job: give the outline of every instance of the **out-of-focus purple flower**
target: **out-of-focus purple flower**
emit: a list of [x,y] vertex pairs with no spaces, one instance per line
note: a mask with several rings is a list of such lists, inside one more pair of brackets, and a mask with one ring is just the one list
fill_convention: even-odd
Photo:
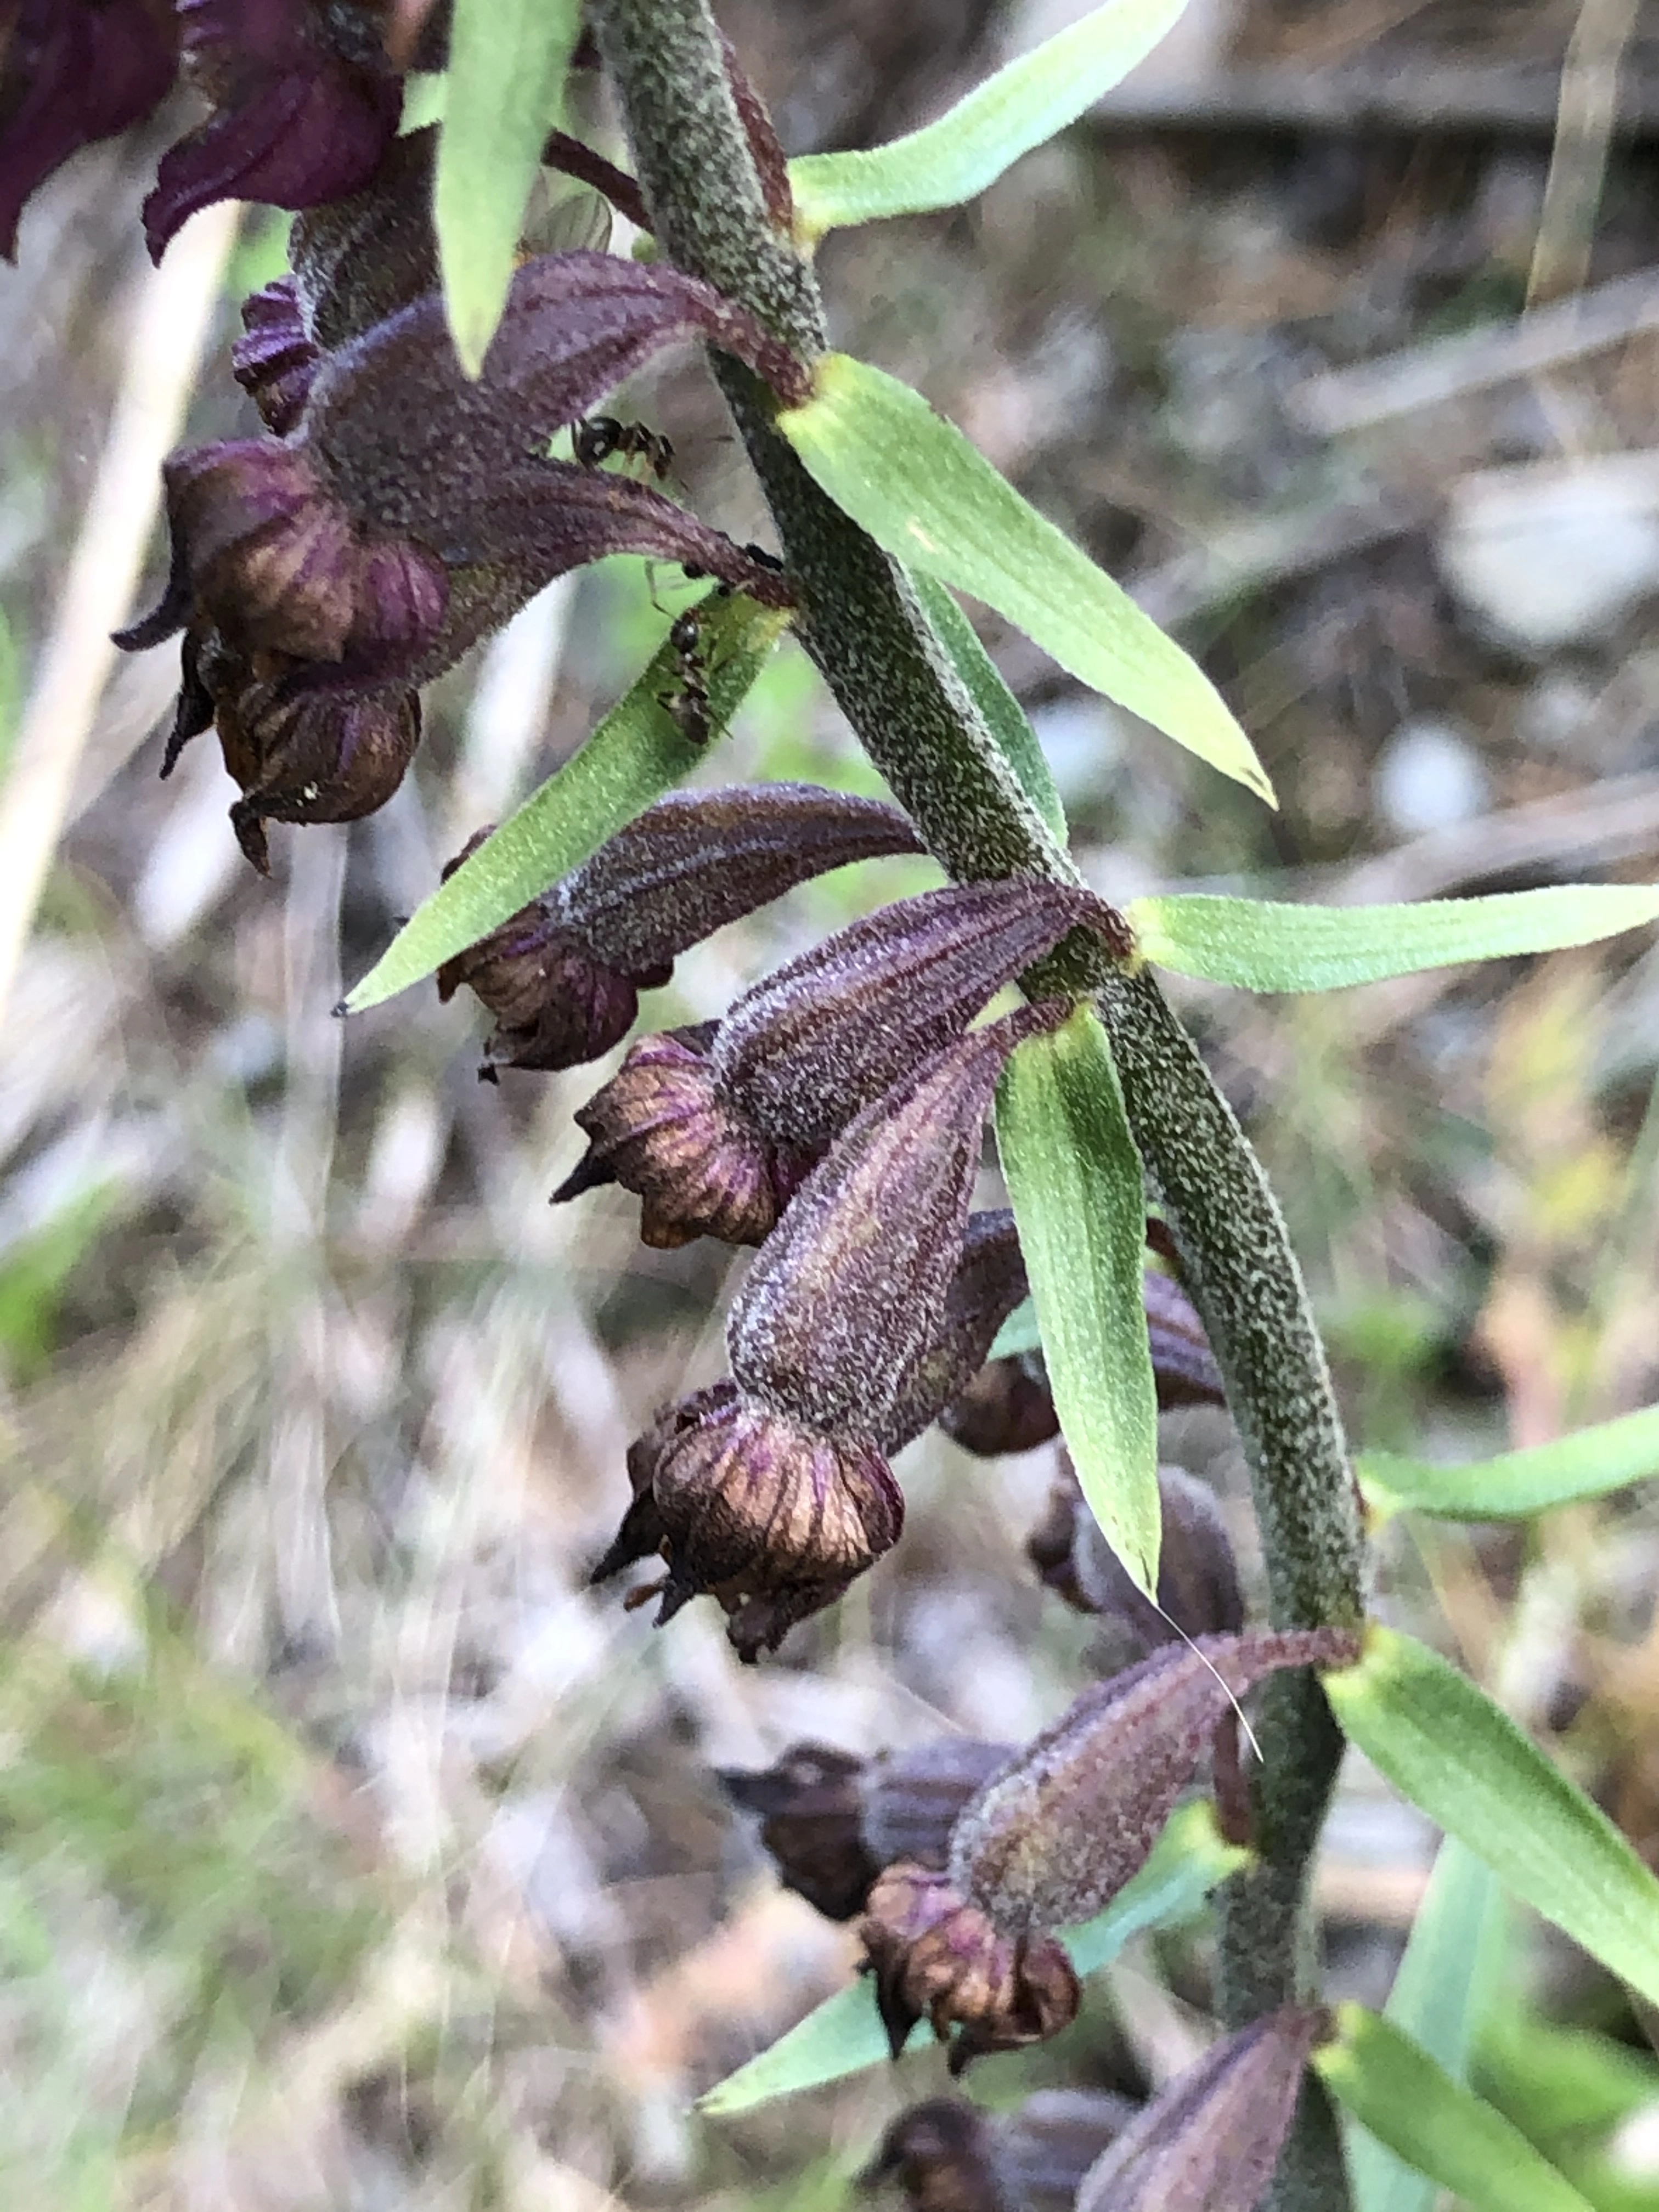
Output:
[[368,181],[398,130],[404,88],[385,52],[385,9],[374,0],[177,0],[185,76],[212,102],[213,114],[164,155],[143,212],[146,239],[155,260],[192,213],[217,200],[236,197],[297,211],[355,192]]
[[161,103],[173,86],[177,67],[177,27],[167,0],[12,0],[0,8],[0,253],[15,258],[18,220],[24,204],[46,177],[81,148],[130,127]]

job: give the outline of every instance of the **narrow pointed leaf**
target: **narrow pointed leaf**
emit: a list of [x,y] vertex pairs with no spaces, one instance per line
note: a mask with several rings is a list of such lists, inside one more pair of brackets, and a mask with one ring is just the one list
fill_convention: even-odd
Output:
[[554,122],[579,22],[580,0],[455,0],[445,107],[437,162],[434,206],[445,300],[458,353],[470,376],[477,375],[507,296],[529,193],[538,171],[541,148]]
[[992,734],[1024,791],[1063,848],[1068,830],[1063,806],[1036,732],[950,591],[934,577],[920,572],[913,580],[922,605]]
[[[665,643],[641,677],[582,746],[421,906],[345,1003],[346,1012],[361,1012],[423,980],[450,957],[481,939],[586,859],[704,757],[678,729],[661,699],[674,688],[679,662]],[[702,637],[709,659],[710,724],[716,732],[730,721],[775,645],[788,618],[738,594],[708,601]]]
[[[1491,1992],[1492,1970],[1503,1931],[1502,1896],[1492,1870],[1455,1839],[1446,1838],[1441,1847],[1385,2007],[1385,2019],[1416,2042],[1455,2082],[1466,2083],[1474,2040]],[[1437,2185],[1357,2124],[1351,2132],[1347,2154],[1357,2212],[1435,2212]]]
[[1111,0],[1029,53],[1017,58],[978,87],[936,122],[876,149],[800,157],[789,165],[798,232],[809,241],[836,228],[958,204],[984,191],[1011,163],[1077,119],[1152,50],[1183,12],[1188,0]]
[[1339,2036],[1314,2054],[1313,2064],[1332,2092],[1360,2122],[1407,2163],[1454,2194],[1472,2212],[1592,2212],[1588,2202],[1499,2112],[1451,2079],[1417,2044],[1389,2021],[1358,2005],[1346,2004],[1338,2010]]
[[[1103,1915],[1061,1938],[1078,1973],[1085,1976],[1109,1962],[1134,1933],[1190,1919],[1212,1889],[1245,1862],[1248,1853],[1221,1838],[1210,1806],[1195,1802],[1174,1815],[1146,1865]],[[699,2109],[710,2115],[734,2115],[785,2095],[890,2062],[887,2036],[878,2013],[872,1984],[866,1979],[836,1993],[773,2045],[704,2094]],[[926,2027],[918,2027],[912,2045],[927,2039]]]
[[1497,896],[1369,907],[1334,908],[1194,895],[1154,896],[1133,902],[1127,912],[1145,958],[1176,972],[1260,992],[1311,992],[1344,988],[1465,962],[1551,951],[1595,942],[1659,918],[1659,888],[1573,885]]
[[1372,1626],[1358,1664],[1325,1674],[1325,1686],[1343,1730],[1404,1796],[1492,1869],[1504,1885],[1650,2001],[1659,2003],[1659,1882],[1610,1820],[1474,1683],[1425,1646],[1395,1632]]
[[1019,627],[1074,677],[1117,702],[1271,803],[1273,790],[1248,738],[1207,678],[1122,590],[997,472],[965,436],[909,387],[868,364],[833,353],[817,363],[815,397],[778,416],[779,427],[823,489],[891,555],[988,605]]
[[1356,1465],[1360,1486],[1373,1520],[1379,1522],[1406,1509],[1452,1520],[1494,1521],[1527,1518],[1565,1504],[1610,1493],[1637,1481],[1659,1474],[1659,1405],[1584,1429],[1553,1443],[1449,1468],[1382,1453],[1363,1454]]
[[1125,1570],[1148,1595],[1156,1590],[1162,1525],[1158,1484],[1156,1394],[1142,1291],[1145,1210],[1144,1180],[1105,1033],[1092,1009],[1083,1007],[1054,1036],[1032,1040],[1017,1050],[1001,1081],[996,1117],[999,1152],[1027,1265],[1053,1398],[1085,1497]]

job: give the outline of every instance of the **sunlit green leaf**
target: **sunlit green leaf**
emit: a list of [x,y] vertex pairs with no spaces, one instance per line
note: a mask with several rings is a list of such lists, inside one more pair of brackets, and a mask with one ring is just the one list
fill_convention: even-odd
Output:
[[1643,1995],[1659,2003],[1659,1882],[1608,1819],[1474,1683],[1425,1646],[1397,1632],[1372,1626],[1358,1663],[1325,1675],[1326,1689],[1344,1732],[1405,1796],[1492,1868],[1505,1886]]
[[1073,675],[1146,719],[1176,741],[1271,802],[1273,790],[1248,738],[1207,678],[1124,592],[995,471],[964,435],[909,387],[866,363],[831,353],[817,364],[815,397],[779,417],[779,426],[823,489],[891,555],[992,606],[1021,629]]
[[876,149],[802,156],[789,165],[798,235],[809,243],[833,228],[958,204],[984,191],[1010,164],[1073,122],[1150,53],[1183,12],[1188,0],[1110,0],[1033,51],[1008,64],[933,124]]
[[1332,2092],[1365,2127],[1410,2166],[1454,2193],[1470,2212],[1592,2212],[1587,2200],[1494,2109],[1454,2081],[1403,2032],[1374,2013],[1351,2002],[1338,2008],[1339,2037],[1316,2051],[1312,2063]]
[[1156,1589],[1161,1529],[1157,1473],[1157,1407],[1142,1291],[1146,1212],[1142,1165],[1130,1133],[1106,1035],[1092,1009],[1084,1006],[1056,1034],[1028,1041],[1013,1054],[1000,1086],[996,1112],[999,1154],[1018,1223],[1056,1411],[1085,1499],[1127,1571],[1149,1593]]
[[541,147],[554,122],[580,19],[580,0],[454,0],[448,75],[436,173],[434,209],[446,305],[458,352],[470,375],[477,375],[506,299],[529,191],[538,173]]
[[1570,1502],[1607,1494],[1638,1480],[1659,1475],[1659,1405],[1587,1428],[1553,1442],[1462,1465],[1441,1466],[1384,1453],[1364,1453],[1356,1465],[1361,1489],[1374,1521],[1384,1520],[1406,1509],[1449,1519],[1492,1521],[1526,1518]]
[[1028,796],[1063,848],[1068,837],[1065,813],[1049,766],[1030,721],[948,589],[934,577],[919,572],[913,580],[923,606],[998,744]]
[[1127,912],[1145,958],[1180,973],[1260,992],[1310,992],[1340,988],[1464,962],[1556,950],[1595,942],[1659,918],[1659,890],[1650,886],[1572,886],[1481,897],[1366,907],[1322,907],[1200,895],[1153,896],[1133,901]]
[[[1384,2016],[1458,2082],[1465,2082],[1475,2033],[1489,1997],[1492,1966],[1503,1925],[1501,1894],[1492,1870],[1454,1838],[1443,1842],[1388,1998]],[[1356,2212],[1434,2212],[1437,2186],[1357,2125],[1351,2131],[1347,2154]]]
[[[477,942],[583,860],[704,757],[678,730],[661,701],[673,688],[679,663],[665,642],[642,675],[581,748],[418,908],[375,966],[344,1001],[346,1012],[363,1012],[425,978],[452,955]],[[707,600],[701,635],[708,657],[711,727],[717,732],[729,722],[779,637],[788,618],[737,594]]]
[[[1085,1976],[1109,1962],[1133,1936],[1146,1929],[1187,1921],[1198,1911],[1211,1891],[1246,1861],[1248,1854],[1221,1838],[1208,1804],[1196,1802],[1176,1811],[1144,1868],[1103,1915],[1062,1937],[1077,1972]],[[708,2114],[732,2115],[776,2099],[889,2062],[888,2042],[868,1984],[862,1981],[836,1993],[774,2044],[705,2094],[699,2107]],[[926,2040],[928,2030],[918,2025],[910,2048]]]

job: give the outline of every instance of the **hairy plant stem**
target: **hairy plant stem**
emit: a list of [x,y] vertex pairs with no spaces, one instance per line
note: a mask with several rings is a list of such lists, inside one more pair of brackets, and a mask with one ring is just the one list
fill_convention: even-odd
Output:
[[[1361,1617],[1362,1540],[1342,1427],[1298,1269],[1262,1170],[1198,1054],[1148,975],[1109,969],[1094,941],[1074,938],[1026,980],[1028,989],[1096,990],[1116,1057],[1130,1120],[1224,1376],[1251,1467],[1276,1626],[1354,1626]],[[928,625],[903,572],[819,491],[773,426],[769,398],[747,370],[718,357],[715,363],[803,594],[800,634],[864,746],[945,868],[961,880],[1037,873],[1074,881],[1074,871],[1020,789]],[[600,52],[620,97],[640,181],[659,240],[677,264],[746,305],[810,362],[824,347],[823,308],[811,270],[769,221],[706,0],[591,0]],[[1265,1755],[1255,1784],[1261,1856],[1223,1896],[1221,2003],[1230,2026],[1310,1990],[1305,1875],[1340,1757],[1341,1740],[1316,1677],[1286,1674],[1268,1686],[1259,1731]],[[1350,2199],[1334,2124],[1316,2083],[1306,2097],[1270,2200],[1275,2212],[1343,2212]]]

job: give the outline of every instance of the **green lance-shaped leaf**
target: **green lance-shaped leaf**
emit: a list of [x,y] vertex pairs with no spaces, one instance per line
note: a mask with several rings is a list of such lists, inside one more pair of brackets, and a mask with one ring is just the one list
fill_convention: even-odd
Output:
[[526,202],[538,168],[540,151],[556,115],[579,23],[580,0],[455,0],[444,112],[436,169],[434,210],[446,306],[458,353],[468,374],[477,377],[501,312],[513,273]]
[[[480,940],[582,861],[695,765],[703,753],[682,733],[662,702],[674,690],[680,662],[665,642],[636,682],[574,755],[553,775],[416,910],[368,975],[344,1000],[343,1012],[360,1012],[421,981],[453,955]],[[708,656],[709,726],[716,733],[729,722],[771,652],[789,617],[737,594],[702,601],[702,650]]]
[[[1455,2082],[1466,2082],[1474,2038],[1487,2002],[1504,1922],[1501,1893],[1492,1870],[1454,1838],[1446,1838],[1442,1845],[1387,2002],[1384,2015],[1395,2027],[1413,2039]],[[1435,2212],[1437,2185],[1401,2160],[1368,2131],[1355,2126],[1349,2137],[1348,2159],[1357,2212]]]
[[998,1147],[1026,1262],[1053,1399],[1085,1498],[1125,1569],[1148,1595],[1156,1591],[1162,1525],[1157,1474],[1157,1398],[1142,1293],[1145,1217],[1144,1178],[1105,1033],[1093,1009],[1085,1006],[1053,1036],[1032,1039],[1018,1049],[1001,1079],[996,1110]]
[[1329,2089],[1361,2123],[1407,2164],[1450,2191],[1472,2212],[1592,2212],[1588,2202],[1503,2116],[1449,2076],[1408,2036],[1382,2017],[1351,2002],[1337,2008],[1338,2037],[1316,2051],[1312,2063]]
[[1552,1443],[1449,1468],[1383,1453],[1363,1454],[1356,1465],[1360,1486],[1374,1523],[1381,1523],[1404,1509],[1451,1520],[1498,1521],[1527,1518],[1565,1504],[1608,1494],[1639,1480],[1659,1475],[1659,1405],[1591,1426]]
[[988,605],[1019,627],[1073,675],[1151,722],[1167,735],[1272,803],[1273,788],[1250,744],[1210,680],[1120,587],[1010,485],[963,434],[907,386],[865,362],[832,353],[816,364],[814,398],[779,416],[779,426],[817,482],[841,507],[893,556]]
[[1659,888],[1575,885],[1498,896],[1369,907],[1334,908],[1188,894],[1148,897],[1133,902],[1127,913],[1146,959],[1182,974],[1260,992],[1314,992],[1344,988],[1465,962],[1552,951],[1591,943],[1659,919]]
[[876,149],[804,156],[789,164],[798,237],[810,244],[833,228],[958,204],[981,193],[1018,157],[1054,137],[1119,82],[1154,48],[1183,13],[1188,0],[1111,0],[1029,53],[1018,58],[975,88],[936,122]]
[[[1061,1938],[1079,1976],[1095,1972],[1115,1958],[1132,1936],[1151,1928],[1185,1922],[1198,1911],[1210,1892],[1247,1861],[1246,1851],[1222,1839],[1207,1802],[1187,1806],[1174,1814],[1147,1863],[1103,1914]],[[877,2011],[872,1984],[866,1978],[836,1993],[774,2044],[704,2094],[699,2108],[710,2115],[734,2115],[789,2094],[813,2087],[890,2061],[887,2033]]]
[[912,580],[926,611],[994,738],[1024,791],[1063,848],[1067,839],[1067,824],[1060,796],[1035,730],[949,590],[934,577],[919,573]]
[[1659,2002],[1659,1882],[1608,1819],[1477,1686],[1426,1647],[1396,1632],[1372,1626],[1359,1662],[1323,1676],[1327,1691],[1344,1732],[1407,1798],[1491,1867],[1506,1887],[1651,2002]]

